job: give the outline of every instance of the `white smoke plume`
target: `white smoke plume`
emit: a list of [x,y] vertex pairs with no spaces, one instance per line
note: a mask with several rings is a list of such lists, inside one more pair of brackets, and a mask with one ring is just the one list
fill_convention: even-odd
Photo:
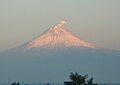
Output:
[[61,21],[58,25],[58,27],[62,28],[66,28],[67,22],[63,20],[64,21]]

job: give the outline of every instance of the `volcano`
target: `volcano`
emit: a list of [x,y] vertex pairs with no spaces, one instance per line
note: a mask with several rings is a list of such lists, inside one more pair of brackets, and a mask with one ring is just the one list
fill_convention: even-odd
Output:
[[53,26],[41,35],[34,39],[28,42],[17,47],[4,52],[0,54],[0,80],[3,82],[9,79],[10,79],[12,83],[14,81],[18,81],[22,82],[24,81],[28,83],[29,82],[35,83],[46,82],[55,82],[60,83],[64,81],[70,72],[76,72],[85,74],[89,74],[93,75],[97,82],[108,82],[105,80],[108,80],[108,75],[109,77],[109,82],[113,81],[115,77],[119,80],[114,80],[116,81],[120,81],[120,77],[119,79],[120,73],[120,65],[119,67],[120,61],[119,63],[120,57],[120,51],[108,49],[100,48],[94,44],[85,41],[80,38],[77,37],[71,33],[67,31],[66,23],[65,21],[61,21],[60,23],[54,26]]
[[47,48],[62,47],[83,47],[94,48],[95,46],[95,45],[84,41],[75,36],[66,30],[66,24],[68,24],[64,21],[62,21],[57,25],[52,27],[42,35],[37,38],[29,43],[28,46],[28,48],[38,48],[42,47]]

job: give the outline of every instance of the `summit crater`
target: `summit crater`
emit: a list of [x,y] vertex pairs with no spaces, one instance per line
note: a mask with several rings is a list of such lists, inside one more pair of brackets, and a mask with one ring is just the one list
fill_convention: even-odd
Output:
[[29,49],[34,48],[38,48],[42,47],[46,48],[50,47],[48,48],[63,47],[82,47],[91,48],[95,48],[95,45],[87,42],[77,37],[71,33],[72,32],[67,31],[66,27],[67,23],[66,21],[61,21],[60,23],[52,27],[46,32],[42,35],[33,40],[29,42],[27,46]]

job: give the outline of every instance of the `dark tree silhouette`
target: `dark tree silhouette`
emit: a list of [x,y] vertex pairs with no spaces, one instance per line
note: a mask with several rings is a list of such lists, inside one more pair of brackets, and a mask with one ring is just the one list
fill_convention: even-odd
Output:
[[86,83],[86,81],[88,77],[88,75],[84,75],[84,76],[78,74],[77,72],[73,73],[71,72],[69,77],[71,80],[72,81],[64,82],[65,85],[99,85],[97,83],[93,83],[93,78],[90,78]]
[[48,85],[52,85],[49,83],[45,84]]
[[18,83],[14,82],[10,84],[13,85],[21,85],[19,84],[21,83],[17,82]]
[[88,77],[88,75],[84,75],[86,76],[82,76],[81,79],[81,84],[84,85],[86,84],[86,80]]
[[71,81],[72,79],[72,84],[75,85],[85,85],[86,83],[86,78],[88,78],[88,75],[82,76],[77,74],[79,73],[75,72],[75,74],[71,72],[70,77]]
[[16,85],[20,85],[20,83],[18,81]]
[[93,85],[93,78],[91,78],[87,81],[88,83],[88,85]]
[[11,83],[11,85],[16,85],[16,82],[12,82],[14,83]]

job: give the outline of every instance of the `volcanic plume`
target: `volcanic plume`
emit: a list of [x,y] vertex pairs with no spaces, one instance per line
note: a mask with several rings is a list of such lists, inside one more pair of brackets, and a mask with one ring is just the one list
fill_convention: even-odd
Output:
[[71,33],[66,30],[66,24],[68,24],[64,21],[61,21],[59,24],[52,27],[42,35],[32,41],[28,44],[28,47],[29,49],[34,48],[38,48],[43,47],[47,48],[47,47],[51,48],[58,47],[81,47],[94,48],[95,46],[95,45],[84,41],[79,38],[75,36]]
[[[11,78],[14,80],[18,80],[22,82],[22,81],[26,80],[37,82],[44,81],[42,82],[55,81],[57,80],[61,82],[62,80],[66,78],[66,73],[74,72],[75,71],[83,73],[91,73],[97,77],[98,77],[98,81],[103,79],[99,79],[99,76],[106,76],[110,75],[112,80],[116,75],[120,74],[120,70],[118,65],[120,64],[119,59],[120,61],[120,51],[104,49],[103,48],[99,48],[93,44],[87,42],[75,36],[71,33],[67,31],[66,24],[68,24],[64,21],[62,21],[57,25],[53,26],[40,36],[33,40],[15,48],[9,50],[5,52],[0,54],[0,79],[5,80],[9,79],[7,78]],[[104,74],[99,75],[101,71]]]

